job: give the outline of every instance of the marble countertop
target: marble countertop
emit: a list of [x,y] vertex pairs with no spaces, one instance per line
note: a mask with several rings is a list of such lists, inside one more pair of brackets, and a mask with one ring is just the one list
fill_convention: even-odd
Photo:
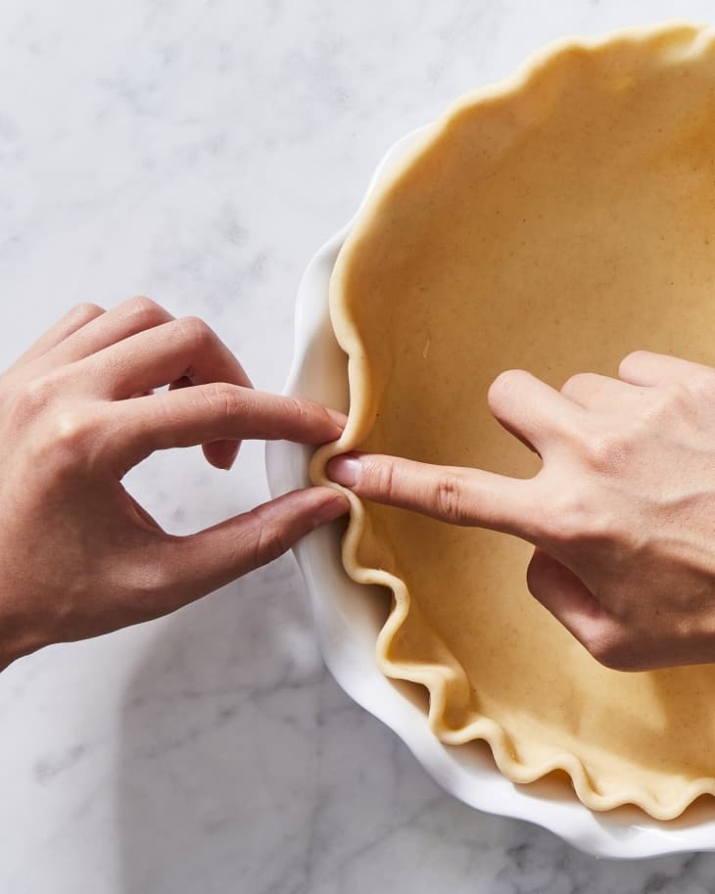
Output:
[[[539,5],[528,0],[362,0],[358,3],[322,0],[73,0],[52,4],[29,0],[3,0],[0,34],[0,358],[5,365],[69,306],[84,299],[110,305],[137,293],[148,294],[178,314],[200,314],[221,334],[263,389],[280,390],[290,363],[294,293],[303,268],[314,250],[350,217],[379,158],[397,137],[435,117],[449,101],[471,87],[508,75],[529,53],[553,38],[670,18],[674,7],[663,0],[557,0]],[[170,618],[98,640],[46,650],[14,665],[0,677],[0,890],[5,894],[190,894],[357,894],[363,892],[543,894],[698,894],[712,889],[715,855],[682,855],[635,863],[600,862],[523,823],[481,815],[442,794],[393,734],[349,701],[327,674],[316,648],[304,587],[292,557],[286,557]],[[130,488],[168,529],[184,534],[266,499],[261,444],[249,444],[230,478],[205,466],[197,450],[155,457],[130,475]],[[680,0],[679,15],[706,21],[711,4]]]

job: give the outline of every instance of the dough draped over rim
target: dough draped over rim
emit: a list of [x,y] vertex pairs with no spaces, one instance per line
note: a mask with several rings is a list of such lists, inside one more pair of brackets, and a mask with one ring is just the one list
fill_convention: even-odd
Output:
[[[618,360],[634,349],[658,350],[715,366],[715,32],[687,24],[623,31],[599,41],[567,41],[545,50],[506,83],[470,94],[451,108],[383,179],[363,209],[337,260],[331,282],[330,305],[334,331],[348,358],[351,401],[348,426],[341,440],[318,451],[312,465],[313,479],[326,484],[325,465],[330,456],[353,449],[390,453],[432,463],[478,467],[522,478],[535,474],[539,461],[498,426],[486,408],[487,385],[505,368],[526,368],[556,387],[580,370],[616,375]],[[515,538],[478,529],[457,528],[405,511],[361,502],[351,494],[352,514],[343,547],[344,568],[355,581],[382,584],[392,591],[392,611],[377,640],[377,657],[385,675],[422,684],[429,690],[429,724],[444,743],[488,742],[501,773],[525,784],[560,769],[570,775],[578,799],[595,811],[634,803],[656,819],[673,819],[702,793],[715,794],[715,665],[626,674],[601,667],[527,592],[524,574],[532,548]]]

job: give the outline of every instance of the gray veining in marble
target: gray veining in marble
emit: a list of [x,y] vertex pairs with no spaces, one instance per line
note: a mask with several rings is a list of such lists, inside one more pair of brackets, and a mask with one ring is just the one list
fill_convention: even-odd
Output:
[[[520,0],[332,0],[64,0],[3,0],[0,18],[0,357],[5,364],[70,305],[84,299],[110,304],[141,291],[176,312],[202,315],[222,335],[263,389],[280,389],[289,367],[294,289],[312,252],[350,217],[381,154],[396,138],[437,115],[449,101],[473,86],[506,76],[532,51],[554,37],[670,18],[676,8],[663,0],[555,0],[546,4]],[[287,557],[172,617],[97,641],[49,649],[10,668],[0,679],[0,890],[5,894],[224,894],[362,894],[368,892],[478,894],[706,894],[715,886],[715,855],[677,856],[631,864],[595,860],[528,825],[476,813],[441,793],[395,737],[346,698],[324,670],[314,642],[305,591],[292,558]],[[131,475],[131,488],[168,528],[182,534],[265,500],[261,445],[250,444],[230,478],[205,466],[197,452],[156,457]],[[712,4],[681,0],[677,14],[706,21]]]

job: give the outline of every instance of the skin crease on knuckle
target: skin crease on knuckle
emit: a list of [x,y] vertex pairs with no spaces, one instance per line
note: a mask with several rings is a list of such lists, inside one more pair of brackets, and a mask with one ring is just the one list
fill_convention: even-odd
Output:
[[275,560],[288,550],[292,544],[289,527],[290,521],[276,516],[275,507],[270,503],[253,509],[244,514],[244,529],[235,544],[232,565],[248,570],[258,568]]
[[375,462],[367,459],[362,462],[360,485],[366,495],[375,494],[388,502],[398,500],[398,495],[395,490],[395,469],[391,461]]
[[303,424],[307,427],[311,419],[311,407],[303,401],[296,397],[290,397],[287,407],[287,413],[295,418],[296,423]]
[[325,407],[319,406],[311,402],[295,397],[281,398],[282,401],[288,401],[280,412],[284,419],[292,419],[294,426],[295,437],[301,440],[308,438],[312,440],[325,442],[335,438],[341,429],[337,427],[334,419],[330,416]]
[[[202,353],[216,342],[216,336],[206,323],[196,316],[187,316],[177,320],[173,326],[175,336],[182,345],[198,353]],[[191,375],[190,368],[186,374]]]
[[466,505],[463,492],[463,483],[457,475],[450,473],[441,474],[434,487],[433,499],[436,510],[439,517],[453,524],[466,526],[473,523]]
[[252,567],[258,567],[271,562],[283,555],[291,546],[285,530],[274,522],[260,525],[258,529],[258,534],[255,544],[252,562]]
[[210,410],[216,411],[216,415],[221,418],[230,420],[238,418],[246,409],[244,395],[239,387],[224,383],[211,383],[202,387],[199,391],[202,400],[208,403]]

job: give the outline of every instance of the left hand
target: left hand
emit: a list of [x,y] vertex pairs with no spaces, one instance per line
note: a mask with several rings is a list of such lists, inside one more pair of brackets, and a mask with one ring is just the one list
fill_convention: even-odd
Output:
[[[297,490],[188,537],[168,535],[121,485],[125,472],[156,450],[202,444],[208,461],[217,468],[230,468],[243,438],[285,439],[316,445],[339,437],[345,418],[314,403],[255,391],[235,357],[206,324],[195,318],[176,319],[148,299],[134,299],[106,312],[94,305],[81,305],[52,327],[0,380],[0,670],[16,658],[48,644],[94,636],[169,613],[280,555],[303,535],[347,511],[347,499],[328,487]],[[165,384],[170,390],[152,393]]]
[[433,466],[387,456],[352,454],[334,458],[328,465],[329,476],[361,497],[414,510],[454,524],[482,526],[521,537],[537,547],[527,573],[529,589],[599,661],[614,668],[629,670],[715,661],[715,369],[663,355],[637,351],[622,362],[618,380],[594,374],[575,375],[558,392],[522,370],[499,375],[489,391],[490,410],[505,427],[538,453],[544,465],[532,480],[518,480],[474,469]]

